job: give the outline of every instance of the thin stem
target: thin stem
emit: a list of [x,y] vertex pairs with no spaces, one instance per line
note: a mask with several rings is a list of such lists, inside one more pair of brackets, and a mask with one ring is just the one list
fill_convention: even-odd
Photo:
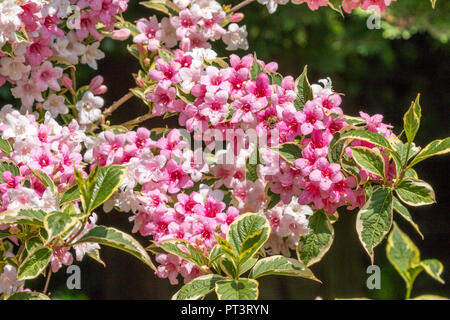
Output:
[[70,70],[71,74],[72,86],[74,92],[76,92],[77,88],[76,87],[76,75],[75,70],[76,72],[75,68],[71,68]]
[[230,9],[229,12],[234,12],[249,4],[253,2],[255,0],[245,0],[243,1]]
[[140,116],[132,120],[126,122],[121,125],[123,126],[131,126],[136,125],[149,119],[153,117],[155,117],[151,114],[147,114]]
[[109,107],[103,112],[103,114],[105,118],[109,116],[119,107],[124,103],[134,96],[135,95],[131,92],[129,92],[123,96],[118,100],[116,101]]
[[49,284],[52,273],[51,267],[49,267],[49,271],[47,277],[45,285],[43,292],[43,294],[47,294],[46,293],[48,289]]
[[412,287],[412,285],[408,285],[407,288],[406,293],[405,300],[409,300],[411,295]]

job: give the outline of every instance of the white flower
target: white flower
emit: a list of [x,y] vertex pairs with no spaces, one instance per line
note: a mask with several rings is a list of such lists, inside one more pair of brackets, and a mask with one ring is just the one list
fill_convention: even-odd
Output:
[[57,37],[55,41],[52,46],[58,53],[59,56],[65,59],[72,64],[78,64],[78,57],[84,54],[87,49],[85,45],[78,41],[77,37],[75,32],[71,31],[64,37]]
[[47,212],[57,211],[59,210],[59,206],[60,198],[58,194],[58,193],[52,191],[50,187],[48,187],[43,194],[41,199],[39,208]]
[[8,210],[12,210],[17,209],[23,207],[27,207],[31,208],[40,207],[42,203],[35,191],[31,189],[24,187],[20,189],[9,189],[7,191],[9,199],[15,199],[8,204]]
[[185,149],[183,152],[183,162],[182,167],[183,171],[189,174],[194,182],[200,181],[204,173],[208,172],[209,168],[208,164],[204,161],[203,156],[203,150],[200,148],[195,150],[195,152],[189,149]]
[[56,14],[60,18],[66,18],[72,11],[71,5],[69,0],[53,0],[51,1],[47,1],[46,5],[43,7],[42,12],[45,16],[52,16]]
[[5,123],[7,127],[2,133],[2,138],[4,139],[15,138],[16,140],[20,140],[30,136],[36,136],[38,131],[36,126],[32,124],[30,120],[26,116],[20,115],[13,113],[5,115]]
[[30,154],[31,150],[35,148],[40,142],[37,137],[38,136],[29,136],[22,140],[16,140],[13,145],[13,148],[14,152],[12,158],[12,160],[16,163],[21,163],[28,164],[32,159]]
[[192,1],[190,0],[173,0],[174,4],[178,6],[179,8],[183,9],[187,7]]
[[5,0],[0,3],[0,48],[9,40],[17,41],[16,30],[20,27],[21,23],[19,16],[19,14],[23,12],[23,9],[13,0]]
[[25,64],[25,56],[16,56],[12,58],[6,57],[0,58],[0,74],[3,76],[8,77],[12,80],[17,81],[27,76],[32,66]]
[[228,26],[228,30],[226,34],[222,36],[222,39],[225,44],[227,44],[226,50],[233,50],[242,49],[247,50],[248,48],[247,33],[246,26],[239,27],[239,25],[235,23],[233,23]]
[[43,105],[43,109],[49,111],[52,116],[52,117],[56,118],[59,114],[66,114],[68,113],[68,109],[64,102],[65,99],[64,96],[59,96],[55,94],[50,94],[50,95],[44,103]]
[[86,50],[82,56],[81,57],[81,63],[86,64],[88,64],[92,69],[97,70],[97,60],[104,58],[105,56],[104,52],[98,49],[100,45],[100,44],[99,40],[98,42],[94,42],[94,43],[87,46]]
[[16,292],[24,283],[24,281],[17,281],[17,269],[13,266],[8,264],[3,268],[3,272],[0,276],[0,294],[4,294],[9,295]]
[[95,97],[91,91],[86,91],[83,96],[81,100],[77,102],[76,107],[79,113],[78,116],[79,123],[82,125],[86,125],[91,124],[98,120],[101,114],[101,109],[104,103],[103,98],[96,96]]
[[200,184],[199,189],[199,193],[195,194],[193,198],[196,202],[203,204],[205,203],[205,200],[209,197],[207,196],[211,196],[217,201],[222,201],[224,197],[224,193],[220,190],[215,190],[211,189],[208,185],[202,184]]
[[271,15],[272,14],[276,11],[278,4],[283,5],[289,2],[289,0],[256,0],[260,3],[267,6],[268,11]]
[[203,63],[199,60],[192,60],[191,66],[189,68],[185,67],[184,67],[179,70],[179,74],[182,80],[181,86],[183,90],[188,91],[190,91],[195,84],[200,80],[201,76],[203,73]]
[[328,78],[317,81],[323,85],[316,84],[312,84],[311,87],[313,91],[313,96],[315,97],[323,95],[329,95],[333,93],[332,88],[332,82],[330,78],[328,76]]
[[178,41],[176,33],[176,30],[172,25],[167,17],[163,17],[160,23],[161,27],[160,33],[161,31],[161,38],[167,48],[171,48],[177,45]]

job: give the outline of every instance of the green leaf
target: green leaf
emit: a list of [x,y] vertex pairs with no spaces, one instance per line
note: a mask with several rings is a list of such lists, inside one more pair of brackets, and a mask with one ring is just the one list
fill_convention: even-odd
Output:
[[258,175],[257,171],[258,165],[260,162],[260,158],[259,149],[257,145],[255,145],[254,149],[251,154],[249,158],[246,161],[246,180],[254,182],[258,179]]
[[393,199],[393,205],[394,211],[395,211],[401,215],[404,219],[410,223],[423,239],[424,239],[424,237],[420,230],[418,225],[414,222],[410,213],[406,207],[395,197]]
[[393,197],[391,189],[386,187],[382,187],[375,190],[370,198],[357,214],[356,228],[360,241],[371,259],[372,265],[374,261],[374,248],[380,243],[391,228],[393,214]]
[[239,274],[238,276],[240,276],[249,270],[255,265],[259,258],[260,257],[253,257],[249,259],[244,263],[242,263],[240,267]]
[[31,252],[35,250],[36,248],[41,247],[45,244],[44,243],[42,239],[40,237],[36,236],[29,239],[25,242],[25,247],[27,252]]
[[304,264],[309,267],[315,263],[320,261],[332,245],[334,237],[334,229],[326,214],[322,211],[318,211],[309,218],[309,233],[301,237],[297,250],[298,259]]
[[[395,162],[396,165],[397,173],[400,173],[404,165],[405,167],[407,163],[407,162],[420,151],[420,147],[418,147],[413,143],[410,144],[406,143],[401,142],[403,141],[398,140],[394,140],[394,137],[391,142],[391,143],[398,154],[400,158],[398,162],[397,158]],[[413,169],[408,169],[411,170]]]
[[295,84],[295,91],[297,95],[297,96],[294,102],[294,107],[295,105],[296,110],[302,110],[305,104],[308,100],[312,100],[314,98],[312,89],[309,82],[307,75],[307,66],[305,66],[301,75],[296,79]]
[[384,136],[378,133],[362,129],[360,130],[351,130],[346,132],[342,134],[340,139],[356,139],[366,141],[383,148],[391,152],[391,153],[395,158],[400,159],[400,158],[396,151],[384,137]]
[[251,279],[241,279],[237,280],[227,280],[217,281],[215,284],[215,290],[217,294],[219,300],[257,300],[259,294],[258,285],[258,281]]
[[355,161],[359,166],[371,173],[381,177],[384,181],[385,177],[385,163],[383,157],[377,149],[372,149],[365,147],[352,147],[352,154]]
[[75,185],[63,193],[63,194],[60,200],[60,206],[61,206],[67,203],[79,200],[80,198],[80,191],[77,185]]
[[265,230],[261,229],[256,231],[252,234],[247,236],[244,241],[243,240],[240,250],[239,261],[242,265],[244,263],[256,253],[262,246],[268,238],[268,236],[264,239],[263,240],[264,235],[263,234]]
[[411,206],[419,206],[428,205],[436,202],[434,192],[431,186],[427,183],[421,180],[417,179],[409,178],[405,178],[395,189],[398,196],[403,202]]
[[268,257],[259,260],[255,265],[249,275],[249,277],[254,279],[265,276],[272,275],[278,275],[299,277],[308,279],[317,280],[317,279],[309,268],[305,267],[305,265],[297,260],[285,257],[281,255],[276,255]]
[[30,168],[30,169],[33,174],[46,188],[50,187],[51,191],[54,192],[56,187],[52,179],[45,173],[41,171],[35,170],[34,170]]
[[159,49],[158,50],[158,54],[162,59],[166,61],[170,61],[174,59],[175,59],[175,57],[171,51],[161,48]]
[[17,292],[9,296],[7,300],[51,300],[47,295],[37,292]]
[[180,239],[172,239],[164,241],[156,243],[160,247],[167,252],[175,255],[181,258],[191,262],[198,266],[199,268],[203,268],[206,264],[206,256],[192,243],[188,241]]
[[[270,234],[270,228],[268,220],[262,216],[254,213],[247,213],[238,217],[230,226],[226,234],[226,238],[240,258],[239,263],[243,263],[255,255],[261,248],[267,240]],[[261,234],[256,233],[261,231]]]
[[45,216],[44,221],[44,226],[48,233],[48,241],[50,241],[54,238],[62,234],[73,227],[73,226],[77,224],[78,220],[68,212],[59,212],[55,211]]
[[412,287],[413,282],[421,270],[415,267],[420,263],[420,253],[418,249],[408,236],[400,230],[395,222],[392,230],[388,237],[388,242],[386,248],[387,257],[389,261],[404,280],[407,286],[408,287]]
[[237,261],[238,259],[237,253],[231,245],[227,240],[222,238],[222,237],[216,235],[216,240],[218,245],[221,249],[221,253],[224,253],[228,255],[232,260]]
[[86,181],[84,181],[80,173],[76,173],[76,177],[80,192],[84,210],[87,215],[107,200],[119,187],[122,181],[126,171],[126,167],[119,165],[109,165],[93,170]]
[[106,263],[101,259],[100,254],[98,249],[95,250],[89,253],[87,253],[88,256],[102,265],[104,266],[102,267],[106,267]]
[[441,274],[442,274],[444,268],[442,263],[439,260],[435,259],[425,259],[420,262],[421,267],[422,266],[426,273],[439,282],[445,285],[445,281],[441,278]]
[[267,194],[268,202],[266,209],[269,210],[276,206],[281,200],[281,198],[280,194],[277,194],[271,191],[270,186],[267,190]]
[[298,144],[292,142],[282,143],[279,147],[271,149],[273,150],[278,153],[279,153],[282,158],[288,162],[292,164],[295,160],[303,157],[302,154],[302,150]]
[[10,210],[0,213],[0,224],[19,224],[34,225],[42,227],[44,218],[46,214],[46,212],[42,210],[26,209],[18,209],[14,210]]
[[153,269],[156,270],[147,253],[143,247],[134,238],[127,234],[121,231],[114,228],[102,226],[96,226],[88,231],[83,237],[76,242],[76,244],[89,242],[96,243],[116,248],[129,253],[133,255],[139,259],[147,265]]
[[420,125],[421,113],[421,109],[419,100],[420,98],[420,94],[418,94],[415,100],[415,101],[412,102],[410,107],[403,117],[404,127],[404,129],[408,142],[411,143],[413,142],[416,135],[418,131]]
[[259,64],[257,60],[256,53],[254,55],[254,60],[252,65],[250,69],[250,79],[255,81],[259,75],[261,73],[264,71],[263,67]]
[[194,279],[185,285],[174,295],[173,294],[172,300],[197,300],[205,296],[214,290],[216,282],[226,279],[222,276],[212,274],[208,274]]
[[12,147],[10,143],[6,140],[0,138],[0,149],[5,155],[9,157],[10,155],[11,150],[12,152]]
[[232,259],[225,255],[219,259],[219,264],[221,268],[221,269],[228,277],[235,278],[238,276],[237,272],[237,268],[235,263]]
[[164,1],[162,1],[157,3],[156,1],[147,1],[145,2],[140,2],[140,4],[150,9],[151,9],[162,12],[163,13],[167,15],[169,14],[169,9],[165,6]]
[[34,279],[42,273],[49,263],[52,254],[52,250],[47,247],[40,247],[29,253],[18,269],[18,274],[17,279],[20,280]]
[[4,183],[3,177],[3,173],[6,171],[7,171],[11,172],[13,176],[20,176],[20,170],[18,166],[13,162],[8,160],[1,160],[0,163],[0,182],[3,183]]
[[439,140],[435,140],[430,143],[419,152],[410,164],[409,167],[411,167],[424,160],[430,157],[438,155],[442,155],[450,152],[450,137],[447,137],[447,138]]

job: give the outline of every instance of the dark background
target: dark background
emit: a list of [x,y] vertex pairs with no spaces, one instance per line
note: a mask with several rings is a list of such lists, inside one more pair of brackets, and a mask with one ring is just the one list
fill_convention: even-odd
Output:
[[[275,14],[269,15],[262,5],[254,3],[242,10],[246,16],[242,23],[247,25],[250,51],[236,52],[240,55],[255,51],[261,60],[278,62],[281,74],[298,76],[307,63],[311,82],[331,76],[335,91],[345,93],[342,106],[346,114],[356,115],[360,109],[370,114],[380,113],[385,116],[384,120],[398,128],[402,125],[402,116],[419,91],[423,116],[416,142],[422,147],[432,140],[449,136],[450,72],[450,47],[446,40],[438,39],[427,31],[417,33],[408,39],[386,39],[386,30],[368,30],[364,17],[355,14],[344,18],[325,7],[311,13],[305,5],[295,6],[291,4],[280,6]],[[403,299],[405,292],[403,281],[386,259],[384,240],[375,251],[375,263],[381,267],[381,290],[368,290],[366,286],[366,268],[371,264],[358,240],[355,228],[356,212],[340,211],[340,219],[335,225],[335,241],[322,261],[311,268],[323,284],[302,279],[273,276],[260,280],[260,299],[313,299],[318,296],[325,299],[359,297],[382,299]],[[82,289],[69,291],[65,287],[65,268],[53,276],[50,288],[55,298],[104,299],[169,299],[180,287],[170,285],[168,279],[159,279],[140,261],[120,251],[103,246],[101,255],[108,267],[103,267],[92,260],[85,259],[81,264],[82,278]],[[420,178],[430,183],[436,191],[437,204],[409,210],[425,236],[424,240],[398,216],[394,216],[401,229],[406,232],[421,250],[421,258],[438,258],[447,269],[450,265],[448,162],[448,155],[425,160],[416,167]],[[131,74],[138,71],[138,64],[127,52],[124,44],[106,39],[102,45],[108,56],[99,63],[98,73],[84,67],[78,85],[87,84],[96,73],[103,75],[109,90],[104,96],[107,107],[134,86]],[[450,288],[435,281],[423,273],[417,278],[411,297],[427,293],[450,297]],[[140,100],[133,98],[121,107],[111,118],[114,125],[146,113],[146,108]],[[132,224],[128,220],[129,214],[114,212],[106,214],[99,211],[99,224],[112,225],[131,233]],[[131,1],[129,10],[124,15],[131,20],[154,13]],[[177,126],[176,118],[167,121],[155,120],[143,123],[146,127]],[[223,44],[217,43],[215,47],[221,56],[227,56]],[[10,97],[5,89],[0,91],[0,99],[8,101]],[[450,18],[450,13],[437,2],[437,9]],[[444,268],[443,279],[450,283],[450,272]],[[148,240],[135,235],[144,244],[148,244]],[[35,281],[36,289],[44,285],[40,281]]]

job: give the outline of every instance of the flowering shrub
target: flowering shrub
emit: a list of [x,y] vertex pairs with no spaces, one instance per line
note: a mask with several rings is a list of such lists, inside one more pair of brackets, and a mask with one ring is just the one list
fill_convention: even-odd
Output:
[[[218,57],[212,46],[213,41],[223,40],[227,50],[248,49],[246,26],[238,26],[244,15],[236,11],[252,1],[246,1],[232,8],[211,0],[178,1],[158,0],[142,2],[145,7],[165,13],[167,17],[152,16],[129,23],[123,16],[128,0],[25,2],[5,0],[0,3],[0,85],[10,84],[13,96],[20,101],[20,111],[7,104],[0,109],[0,187],[1,197],[0,230],[0,294],[5,298],[45,298],[46,288],[41,294],[24,288],[24,280],[56,272],[63,266],[80,260],[86,255],[102,263],[99,252],[101,244],[129,252],[155,270],[156,275],[176,285],[181,279],[185,284],[173,298],[180,299],[200,298],[215,289],[219,299],[256,299],[258,295],[258,277],[275,274],[317,279],[308,267],[321,260],[332,244],[338,208],[358,209],[356,227],[361,243],[373,263],[374,249],[391,230],[394,210],[419,230],[406,206],[420,206],[435,203],[434,191],[429,184],[419,179],[413,166],[431,156],[449,153],[449,138],[434,141],[422,148],[413,143],[422,118],[418,95],[404,116],[404,128],[398,136],[379,114],[371,116],[363,112],[357,117],[345,115],[340,94],[333,91],[330,78],[311,85],[305,68],[297,79],[279,74],[277,62],[264,63],[254,55]],[[107,109],[101,96],[107,89],[100,75],[79,88],[76,65],[85,64],[94,69],[104,54],[98,47],[105,36],[122,42],[129,39],[128,50],[139,62],[140,68],[134,75],[137,86]],[[415,259],[405,268],[406,253],[391,255],[401,241],[418,248],[395,226],[388,241],[388,256],[406,281],[409,299],[414,278],[410,269],[425,271],[439,281],[443,266],[439,261]],[[152,241],[145,249],[129,235],[113,227],[98,225],[96,211],[101,205],[106,212],[113,210],[130,213],[133,230]],[[111,125],[107,118],[134,95],[148,105],[148,113],[118,125]],[[305,1],[311,10],[328,5],[349,12],[360,6],[364,10],[374,5],[382,12],[391,1],[320,1]],[[179,129],[137,127],[148,118],[177,116]],[[287,1],[259,1],[272,12]],[[155,254],[156,267],[147,253]]]

